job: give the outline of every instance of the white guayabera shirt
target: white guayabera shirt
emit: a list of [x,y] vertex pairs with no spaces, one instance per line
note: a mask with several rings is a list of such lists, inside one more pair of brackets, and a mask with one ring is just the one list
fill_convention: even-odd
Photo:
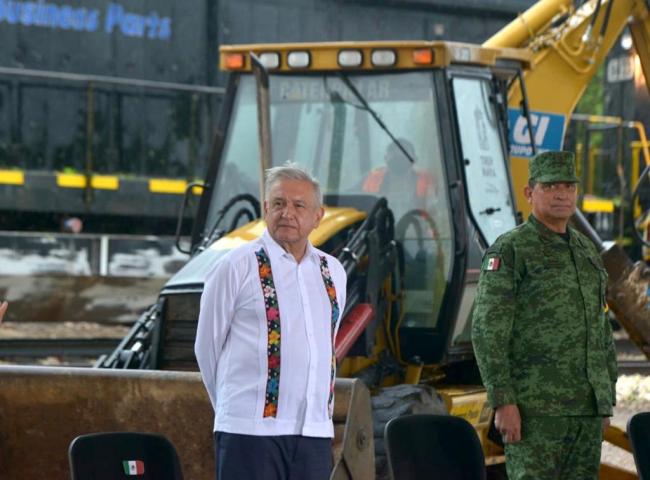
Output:
[[[344,269],[338,260],[308,244],[306,253],[300,263],[271,238],[266,230],[261,238],[231,251],[219,261],[207,276],[202,296],[195,348],[200,371],[215,412],[214,431],[254,435],[301,435],[315,437],[333,437],[330,390],[333,370],[333,341],[346,301],[346,277]],[[273,324],[276,312],[268,316],[269,302],[273,304],[274,293],[280,320]],[[334,287],[329,298],[325,281],[328,276]],[[264,267],[269,261],[272,274]]]

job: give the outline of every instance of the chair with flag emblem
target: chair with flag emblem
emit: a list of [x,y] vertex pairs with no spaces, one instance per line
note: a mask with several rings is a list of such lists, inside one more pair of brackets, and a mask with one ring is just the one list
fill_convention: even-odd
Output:
[[128,432],[109,432],[82,435],[75,438],[71,443],[69,449],[69,458],[72,480],[128,480],[132,479],[183,480],[179,459],[176,450],[169,440],[163,436],[155,434]]

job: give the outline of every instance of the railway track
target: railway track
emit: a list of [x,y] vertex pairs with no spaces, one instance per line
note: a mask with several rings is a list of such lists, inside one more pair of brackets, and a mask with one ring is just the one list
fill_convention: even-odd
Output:
[[33,359],[49,357],[78,358],[97,357],[112,352],[119,342],[120,338],[47,338],[45,339],[25,338],[0,339],[0,359],[4,359],[8,358]]
[[[32,360],[50,357],[56,357],[66,359],[97,358],[105,354],[110,354],[117,346],[122,338],[1,338],[0,343],[0,360],[17,360],[21,363],[28,363]],[[650,361],[643,359],[619,359],[618,364],[619,374],[635,374],[650,375]],[[616,341],[618,353],[630,353],[637,349],[626,339],[620,339]]]
[[619,375],[630,375],[635,374],[646,375],[650,375],[650,361],[646,360],[618,360],[618,369]]

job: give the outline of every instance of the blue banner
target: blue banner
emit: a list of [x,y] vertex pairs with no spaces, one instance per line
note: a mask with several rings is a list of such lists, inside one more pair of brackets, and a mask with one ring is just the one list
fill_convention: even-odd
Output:
[[[538,153],[550,150],[561,150],[563,144],[565,124],[565,116],[546,112],[530,112],[531,121],[533,132],[533,137]],[[530,137],[527,120],[521,109],[509,108],[508,112],[509,122],[509,132],[510,156],[523,157],[532,157],[532,147],[530,141]]]

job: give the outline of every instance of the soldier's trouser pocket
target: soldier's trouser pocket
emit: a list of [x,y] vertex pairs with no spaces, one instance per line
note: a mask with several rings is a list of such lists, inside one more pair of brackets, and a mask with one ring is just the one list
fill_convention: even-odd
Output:
[[594,416],[575,416],[571,417],[529,417],[522,420],[522,442],[507,444],[505,449],[508,480],[597,480],[600,460],[602,437],[602,418]]

